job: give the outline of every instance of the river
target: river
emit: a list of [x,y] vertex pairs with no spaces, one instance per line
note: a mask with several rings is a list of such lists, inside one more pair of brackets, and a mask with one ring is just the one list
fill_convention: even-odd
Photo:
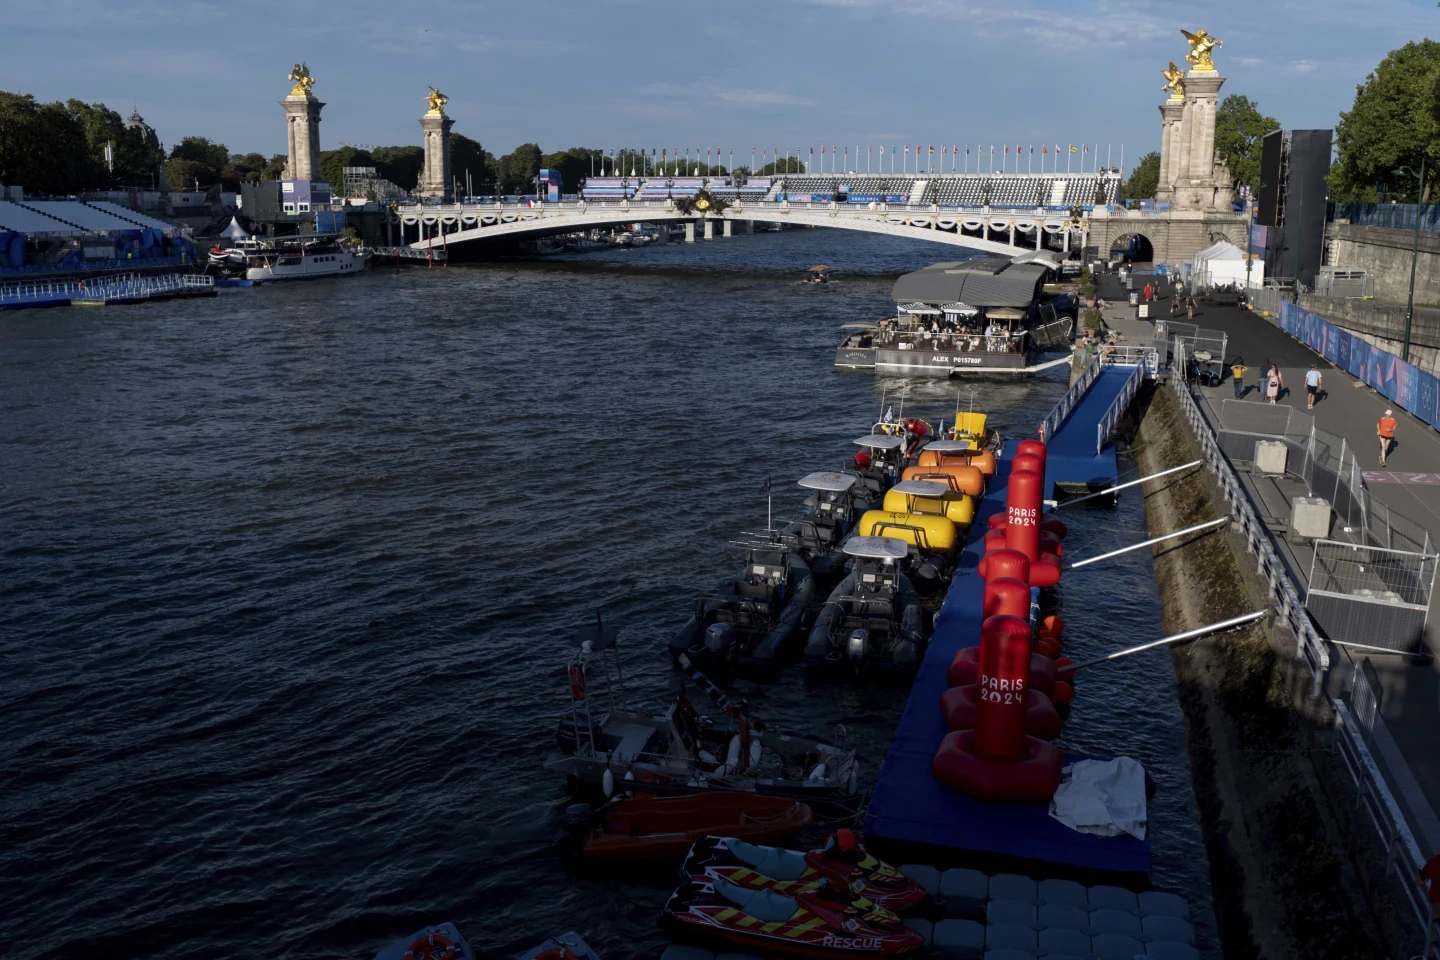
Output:
[[[831,368],[839,325],[886,311],[894,275],[958,253],[922,242],[818,229],[593,255],[560,261],[372,272],[361,278],[228,292],[211,301],[0,314],[0,848],[0,955],[11,958],[360,958],[428,923],[449,919],[490,956],[505,958],[552,933],[578,929],[606,960],[655,959],[666,941],[655,922],[666,891],[644,883],[571,876],[555,851],[564,785],[543,771],[567,689],[563,670],[571,633],[602,603],[620,633],[631,697],[658,706],[680,682],[662,641],[739,558],[729,539],[765,524],[764,481],[773,480],[777,516],[793,516],[801,474],[842,464],[885,401],[939,420],[955,407],[958,384],[880,378]],[[1204,956],[1217,957],[1206,868],[1168,655],[1159,652],[1096,669],[1080,683],[1067,746],[1142,759],[1160,788],[1151,808],[1156,884],[1192,898]],[[807,687],[792,669],[777,686],[737,685],[759,715],[783,727],[829,735],[842,723],[872,783],[907,692],[898,688]],[[1164,634],[1149,555],[1142,552],[1067,576],[1060,603],[1077,657]],[[1051,377],[979,384],[975,402],[1004,433],[1030,435],[1065,383]],[[1076,513],[1067,553],[1144,538],[1143,507],[1133,495],[1116,509]],[[823,261],[837,270],[831,285],[797,283],[805,268]]]

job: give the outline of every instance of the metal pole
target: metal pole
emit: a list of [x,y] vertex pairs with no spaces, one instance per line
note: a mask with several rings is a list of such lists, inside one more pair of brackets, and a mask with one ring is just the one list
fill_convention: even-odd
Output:
[[1154,538],[1069,565],[1068,569],[1073,569],[1152,545],[1159,542],[1206,529],[1230,522],[1229,516],[1218,519]]
[[1136,653],[1246,624],[1265,617],[1268,611],[1260,610],[1184,632],[1154,641],[1118,651],[1108,655],[1061,667],[1056,671],[1057,675],[1075,671],[1080,668],[1114,660]]
[[1416,208],[1416,221],[1412,246],[1412,268],[1410,278],[1402,356],[1402,360],[1408,362],[1413,311],[1415,277],[1418,257],[1418,244],[1423,196],[1423,187],[1426,157],[1422,155]]
[[1056,508],[1068,506],[1088,500],[1099,497],[1173,473],[1203,464],[1204,459],[1199,459],[1190,463],[1172,468],[1109,488],[1092,494],[1058,503]]

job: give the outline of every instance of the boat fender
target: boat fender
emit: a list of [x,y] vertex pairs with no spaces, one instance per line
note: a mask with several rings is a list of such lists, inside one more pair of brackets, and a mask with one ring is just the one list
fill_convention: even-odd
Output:
[[[741,735],[737,734],[731,737],[728,749],[725,771],[728,775],[741,771],[740,763],[742,752]],[[752,741],[749,746],[749,767],[752,768],[760,762],[762,747],[758,741]]]
[[[601,784],[604,795],[608,798],[613,796],[615,786],[613,773],[608,767],[603,771]],[[627,778],[631,777],[627,770]]]
[[421,937],[410,944],[404,955],[405,960],[455,960],[457,954],[454,941],[442,935],[432,933]]
[[700,760],[706,763],[712,764],[716,764],[719,762],[717,757],[709,751],[705,750],[700,750],[698,755]]
[[811,781],[824,781],[826,774],[826,766],[823,762],[816,765],[809,775],[807,779]]

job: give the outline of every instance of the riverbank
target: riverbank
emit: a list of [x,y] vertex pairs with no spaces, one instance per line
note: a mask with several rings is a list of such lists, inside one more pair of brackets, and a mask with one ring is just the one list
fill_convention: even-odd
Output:
[[[1335,820],[1310,755],[1316,746],[1314,706],[1297,693],[1308,685],[1260,626],[1173,648],[1172,656],[1186,728],[1187,753],[1209,859],[1221,945],[1227,956],[1380,958],[1386,955],[1375,913],[1345,852],[1345,828]],[[1263,602],[1258,583],[1239,562],[1228,532],[1211,532],[1184,541],[1164,543],[1154,550],[1155,574],[1161,591],[1167,632],[1175,632],[1261,608]],[[1188,428],[1169,387],[1161,387],[1142,400],[1133,453],[1143,475],[1153,473],[1197,459]],[[1225,512],[1205,470],[1199,469],[1144,484],[1147,523],[1152,536],[1201,523]]]

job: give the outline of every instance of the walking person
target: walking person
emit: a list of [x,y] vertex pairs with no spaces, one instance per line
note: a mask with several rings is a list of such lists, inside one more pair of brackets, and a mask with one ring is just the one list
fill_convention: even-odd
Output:
[[1283,386],[1283,377],[1278,366],[1272,366],[1266,387],[1266,396],[1270,404],[1276,404],[1280,391]]
[[1237,355],[1234,360],[1231,368],[1232,380],[1236,399],[1241,399],[1248,390],[1244,383],[1244,378],[1247,368],[1243,365],[1242,358]]
[[1386,465],[1388,452],[1393,442],[1398,424],[1391,409],[1387,409],[1384,414],[1377,422],[1377,433],[1380,443],[1380,456],[1379,463],[1382,467]]
[[1319,391],[1322,385],[1322,377],[1315,364],[1312,364],[1305,375],[1305,382],[1307,393],[1307,409],[1313,409]]
[[1195,301],[1193,296],[1188,296],[1186,302],[1187,319],[1193,320],[1195,308]]
[[1257,396],[1262,400],[1264,400],[1271,364],[1268,358],[1263,361],[1258,371],[1256,388]]
[[1152,285],[1148,282],[1144,288],[1144,300],[1147,304],[1152,300]]

